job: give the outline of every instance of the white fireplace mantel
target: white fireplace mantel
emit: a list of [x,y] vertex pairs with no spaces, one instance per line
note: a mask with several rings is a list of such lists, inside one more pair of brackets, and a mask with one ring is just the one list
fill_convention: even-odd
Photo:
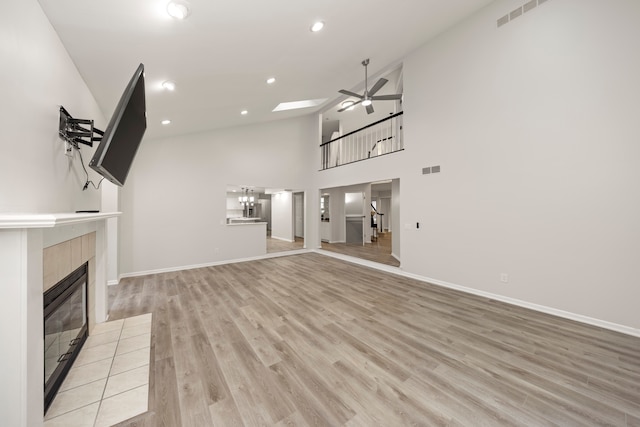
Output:
[[71,225],[95,221],[120,216],[120,212],[100,212],[96,213],[45,213],[37,214],[23,213],[0,214],[0,229],[17,229],[40,228],[48,228],[67,225]]
[[0,286],[3,290],[3,296],[0,300],[0,340],[3,344],[3,351],[0,355],[0,377],[3,383],[0,389],[0,410],[3,425],[26,427],[42,426],[44,405],[43,392],[44,363],[43,324],[43,249],[48,246],[90,231],[96,232],[95,270],[95,293],[96,307],[94,315],[96,323],[105,322],[107,315],[106,259],[107,255],[106,223],[108,219],[120,216],[120,212],[99,212],[95,213],[0,213]]

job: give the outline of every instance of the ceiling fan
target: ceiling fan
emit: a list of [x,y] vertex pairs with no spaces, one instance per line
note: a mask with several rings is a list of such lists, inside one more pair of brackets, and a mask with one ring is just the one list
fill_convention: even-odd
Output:
[[[376,100],[399,100],[402,98],[402,94],[381,95],[375,96],[375,95],[388,81],[386,78],[381,78],[376,82],[370,90],[367,89],[368,85],[367,76],[367,67],[369,63],[369,59],[364,59],[361,64],[365,67],[365,83],[364,94],[362,95],[344,89],[338,90],[342,94],[360,99],[360,104],[364,106],[368,114],[374,113],[374,109],[372,105],[372,101]],[[354,107],[355,103],[351,103],[344,106],[337,112],[341,112]]]

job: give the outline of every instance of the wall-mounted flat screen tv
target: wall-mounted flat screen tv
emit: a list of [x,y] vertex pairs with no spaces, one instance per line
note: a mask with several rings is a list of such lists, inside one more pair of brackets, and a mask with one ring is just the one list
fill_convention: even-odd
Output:
[[89,166],[113,183],[119,186],[124,185],[131,166],[146,129],[146,107],[144,73],[144,65],[140,64],[126,88],[108,124],[101,141],[94,154]]

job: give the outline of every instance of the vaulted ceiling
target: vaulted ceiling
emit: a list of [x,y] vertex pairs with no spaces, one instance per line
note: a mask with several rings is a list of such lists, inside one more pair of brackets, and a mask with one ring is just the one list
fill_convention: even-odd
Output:
[[[112,113],[125,86],[139,63],[144,63],[146,72],[148,125],[146,138],[155,138],[298,116],[325,109],[343,99],[337,89],[361,91],[364,77],[361,61],[370,57],[370,82],[399,64],[404,56],[447,28],[488,4],[493,0],[401,0],[394,2],[383,0],[225,0],[184,0],[191,12],[187,19],[177,21],[166,13],[168,0],[120,0],[98,1],[76,0],[38,0],[107,119]],[[327,99],[321,104],[312,108],[278,112],[271,112],[278,103],[310,99]],[[310,32],[311,25],[317,20],[325,21],[325,27],[318,33]],[[174,92],[164,90],[161,85],[166,79],[177,83]],[[277,81],[269,86],[265,80],[274,76]],[[171,119],[171,125],[161,125],[163,119]]]

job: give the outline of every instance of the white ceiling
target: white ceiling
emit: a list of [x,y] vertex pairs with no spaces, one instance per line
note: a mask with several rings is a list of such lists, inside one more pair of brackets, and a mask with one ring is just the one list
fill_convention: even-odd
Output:
[[[168,0],[38,0],[106,117],[110,117],[125,86],[139,63],[145,63],[148,123],[146,138],[161,137],[298,116],[328,108],[344,98],[336,91],[343,89],[361,92],[364,76],[361,60],[369,57],[369,87],[383,73],[397,66],[404,56],[450,26],[488,4],[491,0],[305,0],[188,0],[192,14],[184,21],[175,20],[165,13]],[[271,112],[279,102],[326,98],[327,102],[318,107],[286,112]],[[174,92],[163,91],[160,85],[165,80],[174,80],[178,86]],[[308,29],[316,19],[327,23],[321,32],[313,33]],[[269,87],[264,81],[273,75],[278,81]],[[168,127],[159,124],[165,117],[173,121]],[[241,116],[239,111],[247,109],[249,114]]]

